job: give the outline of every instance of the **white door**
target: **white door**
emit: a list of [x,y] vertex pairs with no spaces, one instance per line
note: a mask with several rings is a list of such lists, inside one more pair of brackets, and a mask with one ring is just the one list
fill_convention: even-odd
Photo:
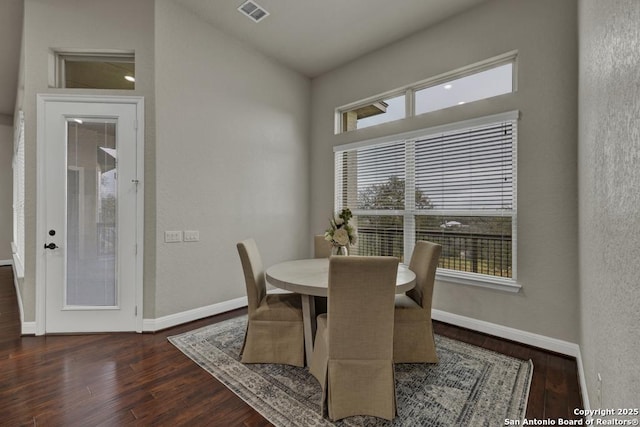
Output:
[[141,106],[140,102],[98,102],[83,98],[49,97],[42,95],[39,99],[38,117],[39,199],[43,206],[39,208],[39,247],[42,252],[40,274],[40,290],[44,292],[44,321],[46,333],[100,332],[113,331],[141,331],[141,254],[141,214],[139,145],[142,141],[137,127]]

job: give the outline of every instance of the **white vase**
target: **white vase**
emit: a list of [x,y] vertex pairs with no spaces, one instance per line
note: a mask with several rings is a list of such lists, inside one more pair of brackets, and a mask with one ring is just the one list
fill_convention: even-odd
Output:
[[331,255],[335,255],[346,256],[348,255],[348,247],[346,246],[333,246],[331,251]]

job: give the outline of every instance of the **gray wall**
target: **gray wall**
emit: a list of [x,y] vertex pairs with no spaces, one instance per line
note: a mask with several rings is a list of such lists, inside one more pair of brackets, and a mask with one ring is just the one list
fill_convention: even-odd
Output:
[[[36,94],[41,93],[70,93],[145,96],[145,296],[153,284],[155,236],[153,229],[148,229],[154,225],[154,171],[155,143],[154,139],[155,123],[153,79],[153,36],[154,0],[124,0],[80,2],[76,0],[26,0],[24,14],[23,60],[20,73],[21,84],[18,90],[18,107],[23,109],[25,117],[25,275],[21,291],[24,310],[24,322],[35,321],[35,275],[36,257],[39,253],[36,247],[36,178],[37,174],[36,143]],[[136,53],[136,89],[132,91],[119,91],[64,89],[53,89],[48,87],[48,69],[50,48],[107,49],[134,49]]]
[[11,116],[0,115],[0,261],[8,261],[12,259],[11,243],[13,239],[13,195],[12,161],[13,153],[13,125]]
[[[36,114],[36,93],[77,93],[139,95],[145,96],[145,225],[144,318],[152,319],[240,297],[246,294],[235,243],[247,237],[256,237],[267,263],[309,255],[309,238],[305,238],[308,227],[308,151],[310,83],[307,79],[276,64],[216,30],[170,0],[83,2],[81,6],[74,0],[26,0],[25,5],[25,33],[21,74],[24,78],[24,95],[19,91],[18,108],[25,110],[26,174],[26,263],[22,294],[26,322],[35,319]],[[47,87],[47,62],[50,48],[136,49],[136,91],[97,91],[52,89]],[[162,237],[165,230],[200,230],[200,243],[165,244]]]
[[[246,289],[235,243],[248,237],[255,238],[266,266],[281,260],[308,257],[311,235],[307,235],[308,225],[308,152],[310,81],[277,64],[216,29],[171,0],[159,0],[156,4],[155,41],[156,45],[157,177],[157,267],[154,318],[246,296]],[[164,230],[200,230],[200,243],[163,243]]]
[[[640,89],[639,80],[640,58],[640,3],[635,0],[599,1],[580,1],[579,12],[580,46],[579,126],[580,292],[581,350],[592,408],[620,408],[637,407],[640,394],[640,368],[638,363],[640,351],[640,292],[638,274],[640,254]],[[598,384],[597,373],[601,373],[602,385]]]
[[[436,283],[433,308],[576,343],[579,337],[577,231],[577,7],[576,2],[551,0],[520,2],[493,0],[404,40],[368,55],[312,81],[311,211],[310,234],[327,228],[326,219],[333,209],[333,146],[340,144],[517,109],[521,111],[518,133],[518,281],[523,287],[519,295],[445,282]],[[334,135],[334,109],[339,106],[453,70],[514,50],[518,50],[518,92],[341,135]]]

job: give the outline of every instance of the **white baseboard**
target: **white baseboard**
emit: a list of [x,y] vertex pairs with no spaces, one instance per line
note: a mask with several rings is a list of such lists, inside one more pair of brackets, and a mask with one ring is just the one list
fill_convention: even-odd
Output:
[[[589,399],[588,392],[582,359],[580,351],[577,357],[576,357],[578,373],[579,380],[582,397],[584,409],[588,411],[591,409]],[[592,418],[592,416],[588,416],[588,418]]]
[[207,306],[169,315],[154,319],[143,319],[143,332],[153,332],[208,317],[228,311],[247,306],[247,297],[242,297]]
[[7,259],[5,260],[0,260],[0,266],[11,266],[13,265],[13,261],[11,259]]
[[579,383],[582,396],[584,409],[590,409],[588,393],[582,360],[580,348],[578,344],[508,327],[439,310],[432,309],[432,318],[436,320],[506,339],[577,358],[576,359]]
[[500,325],[455,314],[439,310],[433,309],[432,314],[433,319],[481,332],[518,342],[551,351],[577,358],[580,352],[579,346],[577,344],[545,336]]
[[36,335],[36,325],[35,321],[31,322],[26,322],[22,321],[21,324],[21,334],[24,335]]
[[16,270],[16,266],[11,259],[8,263],[12,266],[13,274],[14,286],[16,294],[19,311],[19,317],[21,325],[21,335],[35,335],[36,330],[36,326],[35,321],[29,322],[24,322],[24,314],[23,303],[19,285],[18,280],[18,273]]

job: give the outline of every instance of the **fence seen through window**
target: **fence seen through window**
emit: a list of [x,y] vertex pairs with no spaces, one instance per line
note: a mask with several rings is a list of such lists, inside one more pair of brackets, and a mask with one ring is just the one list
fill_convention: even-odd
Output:
[[[443,250],[439,263],[440,268],[508,278],[512,278],[512,256],[511,217],[470,217],[449,219],[445,218],[417,216],[416,220],[415,241],[424,240],[440,244]],[[401,216],[371,216],[363,215],[355,218],[354,223],[358,224],[358,242],[352,250],[354,254],[369,256],[373,255],[396,256],[408,263],[403,253],[404,243],[404,232]]]

